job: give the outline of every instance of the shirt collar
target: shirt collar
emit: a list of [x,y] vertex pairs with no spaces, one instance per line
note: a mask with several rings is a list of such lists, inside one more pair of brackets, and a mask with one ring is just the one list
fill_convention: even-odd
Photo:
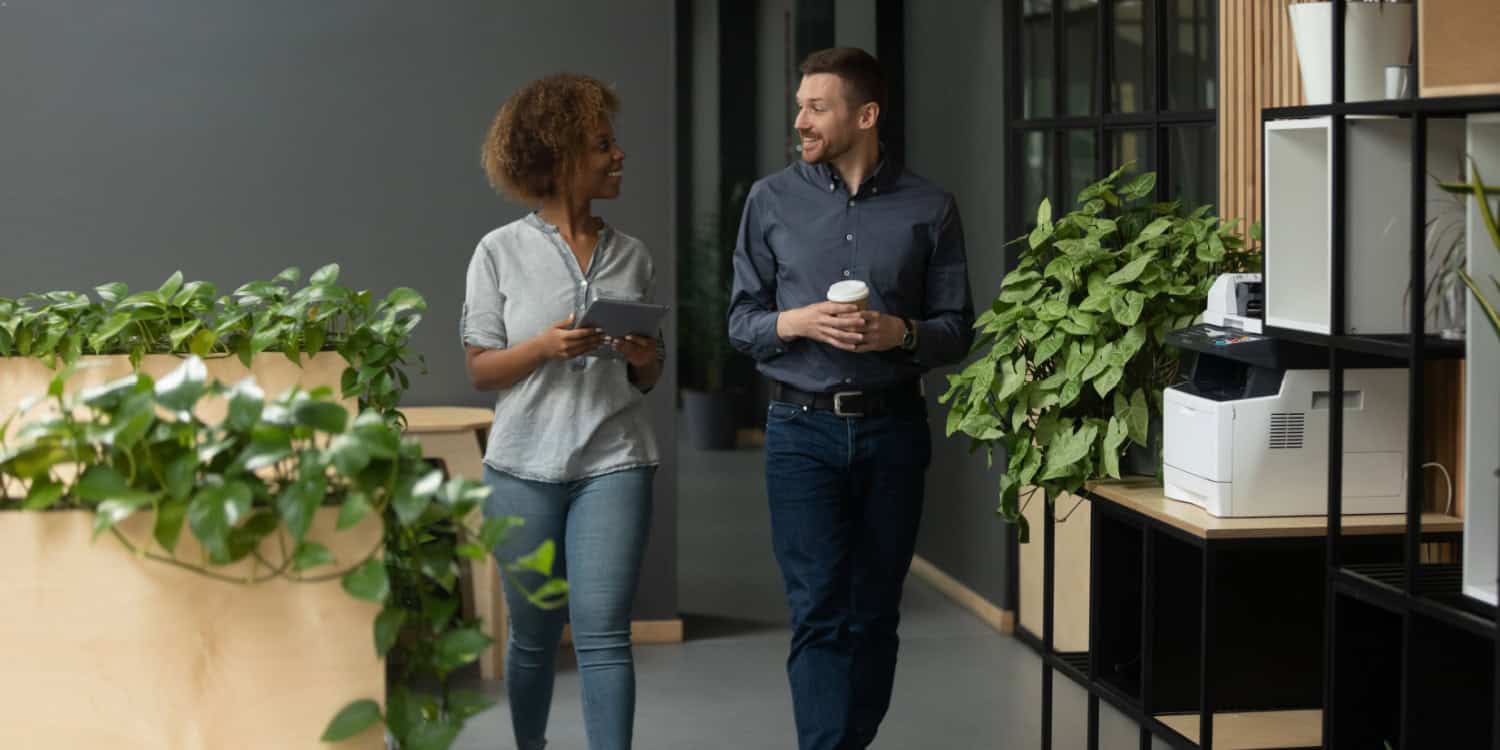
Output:
[[[881,154],[874,168],[861,187],[861,191],[868,186],[876,193],[882,190],[888,190],[901,171],[900,166],[894,163],[882,147]],[[815,181],[832,187],[842,182],[842,178],[829,162],[810,164],[806,162],[799,162],[805,174]]]

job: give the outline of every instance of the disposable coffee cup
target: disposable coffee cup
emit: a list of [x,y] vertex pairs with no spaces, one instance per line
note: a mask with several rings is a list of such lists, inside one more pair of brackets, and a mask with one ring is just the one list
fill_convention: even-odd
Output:
[[828,289],[827,298],[828,302],[856,305],[860,311],[868,310],[869,289],[865,282],[856,280],[848,280],[835,283]]

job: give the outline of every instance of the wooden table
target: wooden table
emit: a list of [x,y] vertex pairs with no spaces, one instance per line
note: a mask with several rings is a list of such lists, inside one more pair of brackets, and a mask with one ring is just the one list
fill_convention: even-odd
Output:
[[[483,481],[483,453],[485,441],[493,420],[493,411],[485,408],[455,407],[412,407],[401,409],[407,420],[406,432],[421,441],[424,457],[442,460],[450,477]],[[482,653],[479,659],[482,677],[488,680],[502,680],[508,624],[499,573],[494,561],[488,558],[471,562],[469,569],[469,590],[464,603],[466,615],[478,616],[486,632],[493,636],[496,643]]]

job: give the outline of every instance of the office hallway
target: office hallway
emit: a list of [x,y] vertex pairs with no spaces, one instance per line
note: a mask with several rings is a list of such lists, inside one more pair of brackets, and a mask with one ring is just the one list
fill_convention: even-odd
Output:
[[[760,451],[698,452],[682,445],[679,494],[679,593],[688,640],[680,645],[636,647],[638,700],[635,748],[642,750],[788,750],[796,747],[784,667],[788,633],[779,575],[771,555]],[[1040,660],[1022,643],[998,634],[920,580],[908,580],[903,607],[902,648],[892,708],[873,747],[877,750],[1028,750],[1039,746]],[[558,677],[552,712],[549,750],[587,750],[580,712],[578,676],[570,653],[565,655]],[[502,683],[486,684],[502,703],[473,721],[455,747],[461,750],[507,750],[514,748]],[[1059,677],[1054,748],[1084,748],[1084,696],[1076,686]],[[1105,707],[1102,711],[1101,749],[1138,748],[1134,724]]]

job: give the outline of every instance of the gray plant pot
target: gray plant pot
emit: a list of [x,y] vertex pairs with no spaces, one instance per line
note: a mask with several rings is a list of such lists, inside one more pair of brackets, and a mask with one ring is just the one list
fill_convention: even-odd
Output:
[[689,444],[699,450],[732,450],[735,446],[736,431],[733,410],[733,401],[729,395],[721,392],[706,392],[684,389],[682,393],[684,416]]

